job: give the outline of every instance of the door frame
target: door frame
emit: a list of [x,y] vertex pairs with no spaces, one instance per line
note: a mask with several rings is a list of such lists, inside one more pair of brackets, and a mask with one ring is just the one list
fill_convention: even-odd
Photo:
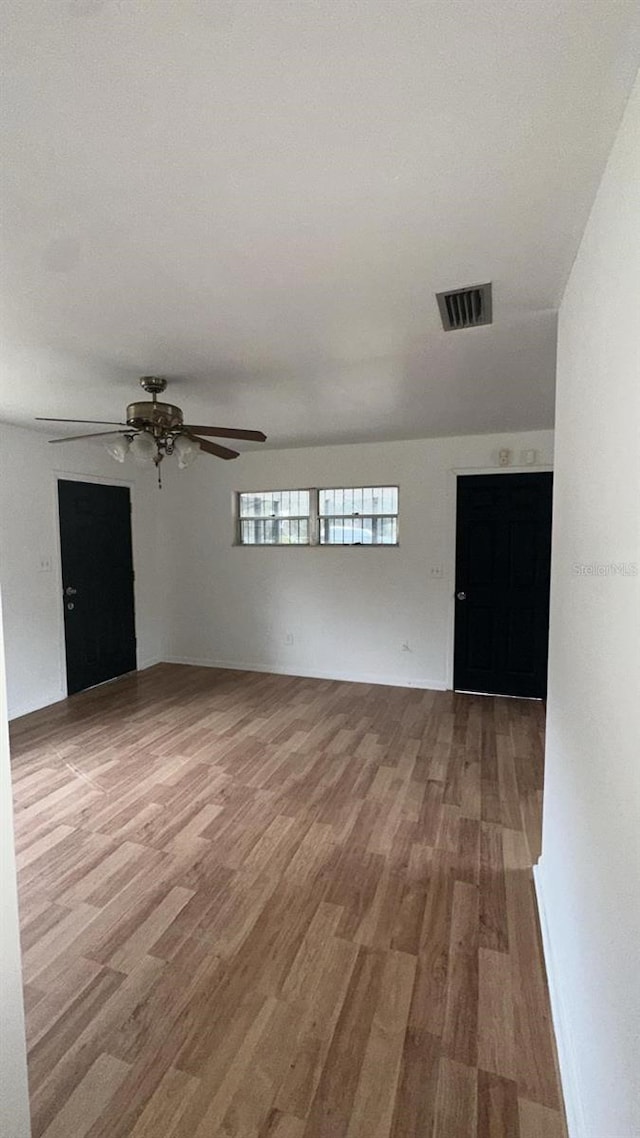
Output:
[[59,509],[58,480],[81,482],[129,488],[131,512],[132,559],[134,571],[134,630],[137,638],[137,618],[135,558],[134,536],[135,484],[132,480],[66,471],[55,468],[51,472],[52,477],[51,490],[54,508],[55,525],[54,550],[55,559],[54,574],[58,599],[57,618],[58,646],[60,684],[60,699],[69,698],[68,694],[64,618],[62,601],[63,589],[62,562]]
[[448,592],[447,650],[446,667],[446,690],[454,690],[454,645],[456,608],[455,599],[456,545],[457,509],[457,485],[459,477],[483,475],[494,475],[554,473],[554,465],[546,464],[517,465],[494,467],[459,467],[449,468],[447,482],[447,505],[448,531],[451,535],[449,571],[446,576]]

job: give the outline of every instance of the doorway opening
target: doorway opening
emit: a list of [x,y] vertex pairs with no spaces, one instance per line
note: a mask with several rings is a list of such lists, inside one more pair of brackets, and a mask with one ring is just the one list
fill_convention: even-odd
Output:
[[546,698],[548,643],[552,500],[552,473],[546,472],[457,476],[457,490],[454,676],[454,690],[541,699]]
[[58,479],[58,487],[67,689],[70,695],[137,669],[136,650],[130,491],[129,487]]

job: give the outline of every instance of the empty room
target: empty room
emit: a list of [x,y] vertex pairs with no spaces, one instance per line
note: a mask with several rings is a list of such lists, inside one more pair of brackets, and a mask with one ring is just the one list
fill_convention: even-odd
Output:
[[0,1130],[1,1138],[640,1138],[640,78],[640,7],[637,0],[432,0],[394,5],[388,0],[5,0],[2,9],[2,368],[0,372]]

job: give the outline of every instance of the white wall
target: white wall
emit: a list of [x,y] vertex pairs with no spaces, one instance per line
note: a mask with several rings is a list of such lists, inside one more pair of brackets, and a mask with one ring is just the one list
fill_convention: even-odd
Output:
[[[60,699],[66,695],[63,619],[55,471],[72,476],[101,477],[110,482],[131,481],[136,617],[139,668],[164,657],[162,610],[164,561],[157,553],[162,540],[160,507],[161,499],[153,472],[115,464],[97,442],[50,446],[44,434],[0,424],[0,582],[3,592],[5,616],[5,641],[9,713],[10,719]],[[51,571],[39,571],[40,558],[50,558]]]
[[[169,472],[166,503],[171,502],[171,538],[167,550],[173,584],[167,642],[170,659],[376,682],[439,688],[450,684],[455,538],[455,468],[489,468],[496,465],[498,448],[508,446],[518,463],[525,449],[536,448],[540,465],[552,462],[552,431],[244,453],[238,461],[226,463],[202,457],[185,472]],[[277,548],[233,547],[232,496],[234,490],[398,483],[400,487],[400,548]],[[430,578],[431,567],[443,567],[443,579]],[[293,645],[285,644],[287,634],[293,635]]]
[[[446,687],[451,680],[455,504],[455,469],[495,467],[500,446],[511,447],[516,464],[526,449],[536,448],[540,465],[551,463],[552,432],[543,432],[245,453],[235,464],[204,458],[182,473],[168,462],[163,492],[157,490],[153,472],[114,464],[97,443],[52,448],[40,433],[0,425],[0,580],[4,595],[9,718],[62,699],[66,693],[55,474],[131,481],[139,667],[163,658],[428,687]],[[232,490],[378,482],[399,483],[401,498],[401,548],[255,549],[232,547]],[[443,567],[442,579],[430,578],[431,567]],[[51,571],[39,570],[41,558],[51,559]],[[164,605],[168,588],[172,605]]]
[[30,1130],[20,951],[13,828],[13,814],[8,735],[2,626],[2,614],[0,609],[0,1134],[9,1138],[29,1138]]
[[557,393],[555,498],[548,725],[542,858],[537,873],[556,1026],[572,1138],[637,1138],[640,1130],[640,576],[611,572],[603,577],[577,574],[576,565],[640,564],[640,83],[635,89],[603,179],[563,301],[560,315]]

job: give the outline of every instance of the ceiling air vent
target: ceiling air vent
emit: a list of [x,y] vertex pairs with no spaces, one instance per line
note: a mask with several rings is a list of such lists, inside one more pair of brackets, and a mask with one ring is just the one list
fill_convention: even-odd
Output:
[[492,302],[491,283],[438,293],[436,295],[444,330],[459,330],[488,324],[492,323]]

